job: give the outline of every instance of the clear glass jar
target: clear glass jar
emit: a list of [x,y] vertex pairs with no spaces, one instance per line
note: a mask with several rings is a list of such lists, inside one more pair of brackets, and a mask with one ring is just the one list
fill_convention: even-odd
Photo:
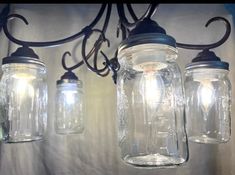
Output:
[[228,78],[228,70],[223,69],[205,68],[198,68],[196,69],[191,69],[186,71],[185,89],[186,101],[186,111],[187,131],[189,140],[194,142],[201,143],[219,143],[226,142],[230,139],[231,129],[231,84]]
[[57,84],[56,103],[56,110],[55,129],[57,134],[69,134],[82,133],[84,129],[83,99],[82,84],[82,82],[78,80],[69,80],[68,82],[64,82],[60,84]]
[[178,52],[176,48],[162,44],[141,44],[124,49],[119,51],[118,57],[121,68],[118,73],[117,84],[118,124],[118,136],[122,159],[128,164],[141,167],[169,167],[184,164],[188,159],[188,151],[187,136],[185,131],[184,110],[184,100],[182,80],[180,70],[175,61]]
[[45,66],[37,64],[23,63],[13,63],[2,65],[3,74],[0,83],[0,106],[1,124],[3,135],[3,141],[7,143],[22,142],[38,140],[42,139],[44,133],[46,128],[47,122],[47,91],[46,74],[46,70]]

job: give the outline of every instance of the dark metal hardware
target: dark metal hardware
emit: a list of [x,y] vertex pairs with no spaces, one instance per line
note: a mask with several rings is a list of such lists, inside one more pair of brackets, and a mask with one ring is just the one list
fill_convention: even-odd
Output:
[[[116,84],[117,73],[120,67],[117,57],[117,52],[116,50],[115,55],[112,59],[108,59],[104,52],[101,51],[101,47],[104,42],[107,42],[108,48],[110,44],[108,40],[105,35],[109,23],[110,17],[112,10],[112,4],[102,4],[97,15],[91,23],[80,31],[73,35],[60,40],[44,42],[39,42],[23,41],[18,39],[11,35],[8,29],[8,21],[12,19],[17,18],[23,21],[28,26],[28,21],[22,16],[18,14],[12,14],[8,15],[10,7],[10,5],[6,6],[2,11],[0,15],[0,32],[2,27],[5,34],[8,39],[14,43],[23,46],[20,48],[39,47],[53,47],[70,42],[82,37],[82,47],[81,51],[82,61],[71,67],[66,66],[66,61],[67,55],[71,56],[70,52],[65,52],[62,58],[62,65],[65,70],[69,72],[79,67],[85,63],[88,69],[94,72],[98,75],[103,77],[108,75],[111,70],[113,74],[113,79]],[[134,22],[129,22],[127,18],[125,13],[124,4],[119,4],[119,2],[116,6],[118,14],[119,20],[117,31],[117,37],[119,37],[120,30],[122,34],[122,40],[126,39],[134,34],[142,34],[154,32],[155,33],[165,33],[164,28],[160,27],[156,22],[150,19],[154,14],[156,10],[159,5],[158,3],[151,3],[143,15],[139,19],[136,15],[130,3],[125,4],[129,13],[132,18]],[[231,26],[228,20],[222,17],[214,17],[207,22],[205,26],[209,26],[212,22],[219,21],[223,22],[226,27],[226,31],[223,37],[218,41],[214,43],[210,44],[201,45],[197,44],[188,44],[176,42],[176,46],[180,48],[186,49],[199,50],[203,50],[202,54],[211,49],[218,47],[224,43],[228,38],[231,32]],[[99,36],[91,50],[86,54],[86,47],[87,41],[93,33],[99,33]],[[104,23],[102,29],[94,28],[100,20],[105,13],[106,13]],[[102,68],[98,68],[98,56],[100,52],[102,56],[105,61]],[[212,53],[204,55],[203,59],[209,59]],[[93,65],[87,61],[93,56]],[[156,29],[151,32],[152,27],[148,26],[152,26]],[[196,57],[199,58],[200,54]],[[142,30],[144,26],[145,30]]]

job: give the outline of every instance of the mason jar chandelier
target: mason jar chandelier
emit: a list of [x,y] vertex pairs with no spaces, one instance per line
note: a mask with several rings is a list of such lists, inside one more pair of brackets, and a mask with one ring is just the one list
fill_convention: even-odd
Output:
[[[215,17],[206,22],[206,27],[216,20],[225,23],[226,31],[222,39],[215,43],[204,45],[196,45],[179,43],[151,18],[159,5],[153,2],[139,19],[130,4],[121,4],[116,4],[119,20],[117,35],[122,34],[122,41],[114,54],[113,58],[109,59],[101,49],[103,43],[110,44],[105,34],[108,27],[113,4],[102,4],[96,17],[90,24],[74,35],[60,40],[47,42],[37,42],[21,41],[10,34],[8,28],[8,20],[17,18],[28,24],[27,19],[18,14],[9,14],[9,4],[1,13],[1,27],[7,38],[14,43],[21,46],[9,56],[3,58],[2,65],[3,75],[0,82],[0,98],[2,138],[3,143],[13,143],[33,141],[42,139],[46,128],[47,120],[47,90],[46,75],[47,71],[44,64],[32,49],[34,47],[47,47],[56,46],[82,38],[81,56],[83,60],[72,67],[67,67],[65,59],[72,55],[66,51],[62,57],[62,65],[65,72],[56,83],[56,104],[55,128],[57,134],[78,134],[83,132],[84,127],[83,82],[72,72],[84,64],[93,72],[102,77],[106,76],[111,72],[114,83],[117,87],[118,140],[122,159],[128,164],[138,167],[170,167],[180,165],[187,162],[189,156],[188,147],[188,140],[196,143],[211,144],[224,143],[229,141],[231,132],[231,84],[228,78],[229,64],[223,61],[211,50],[223,44],[229,37],[231,30],[230,22],[222,17]],[[181,71],[176,62],[178,58],[178,48],[200,50],[197,56],[186,66],[185,81],[183,81]],[[98,33],[99,37],[90,51],[86,52],[87,41],[94,33]],[[94,28],[104,14],[105,18],[102,29]],[[126,16],[124,5],[127,9],[134,22],[129,22]],[[98,59],[104,59],[103,68],[98,68]],[[87,60],[93,57],[93,65]]]

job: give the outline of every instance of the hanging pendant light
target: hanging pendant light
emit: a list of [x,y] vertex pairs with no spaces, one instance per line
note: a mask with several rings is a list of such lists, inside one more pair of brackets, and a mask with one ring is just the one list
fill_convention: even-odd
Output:
[[[45,65],[38,60],[38,56],[29,47],[45,47],[58,46],[83,37],[81,52],[82,60],[69,68],[66,64],[65,55],[71,55],[67,50],[62,58],[62,66],[67,71],[57,83],[55,130],[59,134],[71,134],[80,133],[84,130],[83,115],[82,83],[72,71],[85,64],[88,69],[103,77],[108,76],[112,72],[112,78],[117,85],[118,129],[118,139],[121,152],[121,156],[125,163],[138,167],[163,168],[181,165],[188,161],[188,142],[185,127],[185,113],[187,120],[187,128],[190,140],[199,143],[223,143],[229,140],[231,132],[231,85],[228,77],[228,63],[220,61],[210,49],[217,48],[227,40],[231,32],[231,26],[228,20],[222,17],[216,17],[209,19],[205,26],[209,26],[213,21],[222,21],[226,27],[226,32],[220,40],[211,44],[194,44],[176,43],[174,38],[166,34],[166,31],[150,18],[154,13],[159,3],[153,2],[142,17],[138,18],[130,4],[126,4],[130,15],[134,22],[129,22],[125,14],[124,5],[119,3],[116,5],[119,18],[117,38],[121,30],[123,40],[113,58],[109,59],[101,49],[102,43],[107,42],[109,48],[110,43],[106,36],[112,10],[112,4],[102,4],[99,11],[93,21],[75,34],[58,40],[42,42],[23,41],[12,36],[8,29],[7,21],[13,18],[17,18],[28,24],[27,19],[18,14],[7,15],[9,9],[2,13],[3,21],[0,25],[9,41],[22,46],[9,57],[3,59],[3,74],[0,84],[0,120],[3,142],[10,143],[38,140],[42,138],[44,130],[46,126],[47,86],[45,82],[46,72]],[[186,79],[185,83],[186,103],[184,99],[181,71],[175,60],[178,56],[178,51],[176,47],[195,50],[203,50],[186,68]],[[100,34],[90,51],[86,54],[88,39],[96,32]],[[98,56],[101,52],[105,61],[100,69]],[[95,27],[101,19],[105,20],[101,30]],[[87,60],[93,57],[93,67]],[[102,18],[107,6],[105,18]],[[133,26],[137,26],[130,31]]]
[[231,84],[228,78],[229,64],[220,60],[214,53],[208,50],[203,50],[192,62],[186,66],[186,78],[185,83],[186,103],[187,131],[190,142],[191,141],[199,143],[221,143],[229,141],[231,130]]
[[24,142],[38,140],[42,139],[47,122],[47,92],[46,73],[46,69],[44,63],[40,61],[38,57],[33,50],[27,47],[20,47],[13,53],[9,57],[3,58],[2,65],[3,74],[0,83],[0,109],[2,133],[3,141],[7,143]]
[[118,121],[118,133],[122,159],[128,164],[141,167],[164,167],[180,165],[188,160],[188,149],[186,132],[185,132],[183,87],[180,69],[175,61],[178,55],[175,39],[166,34],[165,30],[155,22],[147,18],[137,24],[136,28],[131,31],[129,37],[123,41],[119,48],[118,55],[119,61],[121,68],[118,73],[117,84]]
[[71,134],[82,133],[84,129],[83,112],[83,101],[82,82],[78,78],[72,71],[68,71],[62,76],[60,80],[57,81],[56,105],[55,122],[55,129],[57,134]]

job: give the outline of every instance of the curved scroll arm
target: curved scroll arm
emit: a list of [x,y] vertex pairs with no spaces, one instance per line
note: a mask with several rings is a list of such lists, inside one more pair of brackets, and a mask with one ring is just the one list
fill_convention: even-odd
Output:
[[[102,30],[96,29],[90,30],[92,31],[88,34],[86,34],[83,40],[82,45],[82,54],[83,62],[85,63],[89,70],[93,71],[94,72],[98,75],[103,77],[108,75],[109,74],[109,70],[107,65],[106,64],[103,68],[99,69],[97,65],[98,55],[98,53],[100,49],[103,42],[107,42],[108,47],[110,47],[110,43],[108,39],[105,38],[105,33],[107,29],[111,13],[112,6],[113,5],[109,4],[108,5],[107,11],[104,23]],[[89,53],[87,56],[86,53],[86,45],[87,41],[92,33],[94,32],[98,32],[101,34],[96,42],[95,47],[93,47],[93,50],[92,55],[94,52],[93,63],[93,67],[89,64],[88,59],[90,57]]]
[[[96,49],[93,59],[94,70],[95,69],[97,70],[96,74],[100,76],[104,76],[103,77],[108,75],[109,74],[109,70],[108,70],[106,65],[104,68],[99,69],[97,65],[98,59],[98,53],[101,47],[102,42],[106,41],[108,45],[108,47],[110,47],[110,43],[108,39],[103,40],[105,33],[107,29],[110,18],[112,7],[111,3],[110,5],[109,3],[108,6],[106,16],[102,30],[103,32],[103,37],[101,34],[98,40],[99,41],[100,39],[101,43],[100,45],[96,47]],[[107,70],[106,73],[102,73],[102,72],[106,71],[104,70]]]
[[90,31],[97,23],[101,18],[103,14],[106,7],[106,4],[102,4],[102,5],[96,17],[91,23],[91,24],[82,29],[81,31],[71,36],[60,40],[44,42],[34,42],[24,41],[17,39],[11,35],[8,29],[7,25],[7,21],[14,18],[18,18],[22,20],[26,25],[28,25],[28,21],[22,16],[17,14],[12,14],[8,16],[6,22],[3,26],[3,29],[5,34],[9,40],[19,45],[30,47],[47,47],[58,46],[65,43],[70,42],[78,38],[79,38],[85,34],[90,32]]
[[157,3],[152,3],[149,7],[144,15],[139,19],[138,18],[135,13],[130,3],[127,3],[126,5],[129,12],[135,22],[136,22],[143,19],[144,17],[149,18],[150,18],[155,14],[157,7],[159,4]]
[[107,11],[105,19],[102,29],[103,30],[95,29],[90,29],[89,32],[88,32],[84,34],[85,36],[83,39],[83,44],[82,49],[87,49],[85,48],[88,38],[89,40],[90,34],[91,36],[93,32],[99,32],[100,34],[99,38],[96,41],[91,49],[87,55],[85,53],[85,57],[81,57],[84,59],[75,65],[71,67],[67,67],[65,61],[65,57],[68,55],[72,56],[71,55],[69,52],[64,53],[63,57],[62,58],[62,66],[63,66],[65,70],[69,70],[71,71],[79,67],[84,64],[84,60],[86,60],[87,63],[87,60],[91,58],[91,57],[93,54],[94,70],[91,71],[97,70],[95,72],[95,73],[101,76],[107,76],[109,72],[109,70],[104,74],[100,72],[107,70],[107,66],[102,69],[98,69],[97,66],[98,52],[101,47],[102,43],[106,41],[108,44],[108,48],[110,44],[109,42],[110,41],[105,38],[105,33],[107,29],[109,20],[110,18],[112,6],[113,5],[109,4],[108,5]]
[[128,28],[127,28],[122,24],[120,20],[119,20],[116,32],[116,37],[119,38],[119,34],[121,29],[122,35],[122,40],[125,40],[127,36],[128,30]]
[[138,21],[138,18],[134,12],[134,11],[130,3],[127,3],[126,5],[129,12],[135,22]]
[[120,68],[120,64],[118,63],[117,56],[117,50],[114,57],[114,59],[113,57],[110,61],[108,58],[102,51],[100,51],[103,56],[104,56],[106,63],[105,64],[109,66],[109,67],[113,72],[117,72]]
[[222,17],[213,17],[215,18],[211,18],[206,24],[205,27],[208,27],[212,22],[216,21],[220,21],[224,23],[226,27],[226,31],[224,35],[220,40],[215,43],[204,45],[188,44],[180,43],[176,43],[176,46],[180,48],[196,50],[208,50],[214,48],[215,48],[221,45],[227,40],[230,35],[231,31],[231,26],[228,20]]
[[104,58],[105,58],[105,62],[104,64],[108,66],[109,69],[107,70],[111,70],[113,74],[112,77],[115,84],[116,84],[117,80],[117,73],[120,68],[120,65],[118,61],[117,56],[118,51],[115,52],[115,56],[111,59],[109,60],[105,54],[101,51],[100,51]]
[[[68,51],[67,51],[63,54],[62,59],[62,65],[65,70],[70,71],[71,71],[79,67],[84,64],[84,61],[83,60],[76,64],[76,65],[69,67],[66,65],[66,58],[68,58],[67,55],[71,57],[71,53]],[[86,59],[87,60],[96,52],[97,48],[99,48],[101,45],[103,41],[101,40],[97,40],[97,41],[89,52],[86,56],[85,60]],[[96,30],[100,32],[101,32],[101,31],[97,29],[93,29],[96,31]]]
[[[94,57],[94,61],[96,61],[94,65],[95,69],[99,71],[96,72],[96,74],[102,77],[104,77],[108,75],[110,71],[108,68],[108,65],[104,64],[104,67],[102,69],[98,69],[97,66],[97,61],[98,53],[98,49],[95,53]],[[101,50],[100,52],[102,52]]]
[[146,18],[151,18],[155,13],[159,4],[157,3],[153,3],[149,11],[146,16]]
[[0,33],[2,30],[3,26],[6,22],[7,16],[9,15],[10,9],[10,4],[7,4],[0,13]]
[[70,68],[66,66],[65,60],[67,57],[65,56],[69,55],[71,58],[71,53],[68,51],[67,51],[63,54],[62,59],[62,65],[64,69],[68,71],[72,71],[74,69],[70,69],[73,67],[70,67]]
[[[85,36],[82,43],[82,58],[84,63],[85,63],[89,70],[90,70],[96,73],[103,72],[103,70],[100,70],[92,67],[89,63],[87,59],[86,50],[86,45],[87,41],[92,33],[95,32],[99,32],[101,34],[102,38],[101,43],[103,42],[107,42],[109,48],[109,44],[110,44],[108,39],[106,39],[104,34],[103,31],[102,31],[98,29],[92,29],[92,32],[90,34],[86,35]],[[96,51],[100,48],[98,47],[95,48],[96,52],[98,52]]]
[[130,23],[126,17],[125,13],[124,6],[123,4],[117,4],[117,9],[119,17],[120,20],[123,25],[127,28],[135,26],[136,24],[144,18],[146,17],[149,18],[155,13],[155,10],[158,5],[157,3],[153,3],[151,4],[150,4],[148,8],[144,14],[138,19],[133,10],[130,4],[127,5],[127,7],[134,21],[133,23]]

